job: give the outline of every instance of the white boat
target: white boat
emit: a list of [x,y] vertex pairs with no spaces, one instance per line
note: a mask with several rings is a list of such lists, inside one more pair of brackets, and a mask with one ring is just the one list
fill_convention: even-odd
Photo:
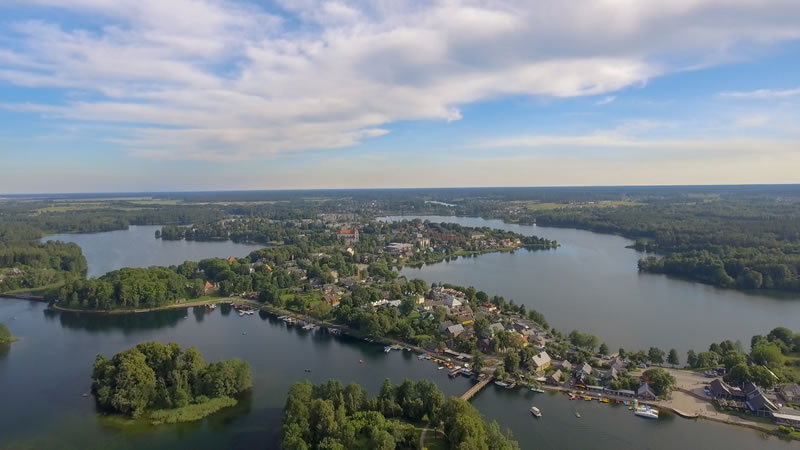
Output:
[[493,382],[495,383],[494,384],[501,387],[508,388],[509,386],[508,384],[498,380]]
[[542,417],[541,411],[536,407],[534,406],[533,405],[530,409],[530,411],[534,417],[538,418]]
[[645,406],[643,407],[639,407],[635,408],[634,412],[636,416],[652,419],[658,419],[659,415],[659,411],[649,407]]

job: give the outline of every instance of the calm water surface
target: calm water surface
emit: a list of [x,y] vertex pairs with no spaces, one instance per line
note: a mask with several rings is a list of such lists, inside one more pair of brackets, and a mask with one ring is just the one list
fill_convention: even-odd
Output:
[[88,277],[98,277],[110,271],[126,267],[147,267],[155,265],[167,266],[180,264],[186,261],[195,261],[215,257],[242,257],[263,247],[259,245],[239,244],[230,241],[222,242],[173,241],[154,239],[154,232],[161,226],[131,226],[128,230],[83,234],[56,234],[45,237],[41,241],[56,240],[76,243],[81,247],[88,263]]
[[[418,268],[405,268],[400,272],[410,278],[422,278],[429,282],[449,282],[457,285],[472,286],[493,295],[500,295],[542,312],[553,327],[566,332],[576,329],[596,334],[612,348],[646,349],[650,346],[678,349],[683,357],[687,349],[705,350],[710,343],[728,339],[740,339],[747,349],[752,335],[767,333],[776,326],[800,329],[800,296],[768,296],[729,290],[655,274],[638,274],[637,261],[646,254],[626,248],[633,241],[617,236],[570,229],[505,224],[501,221],[476,218],[430,216],[420,218],[438,222],[452,222],[467,226],[487,226],[557,240],[562,246],[553,250],[487,254]],[[390,220],[418,218],[414,216],[384,218]]]
[[[263,315],[240,317],[228,308],[175,310],[123,316],[105,316],[45,311],[44,304],[0,298],[0,322],[6,323],[21,340],[0,350],[0,449],[101,449],[166,448],[221,449],[277,448],[280,432],[281,411],[290,383],[308,378],[315,384],[336,377],[346,384],[354,380],[376,395],[384,378],[433,379],[449,395],[459,395],[471,385],[463,376],[452,381],[432,363],[419,361],[409,352],[384,353],[379,345],[286,327],[283,323]],[[209,362],[239,356],[252,365],[254,387],[251,395],[238,405],[197,423],[119,430],[96,413],[92,397],[81,396],[89,390],[92,363],[97,353],[109,355],[149,339],[197,346]],[[512,429],[522,448],[670,449],[674,448],[775,449],[797,448],[791,444],[741,428],[668,416],[654,422],[634,417],[627,409],[593,403],[569,402],[565,396],[499,389],[491,385],[472,400],[475,406],[488,418]],[[543,410],[544,417],[536,422],[527,411],[532,403]],[[584,418],[573,417],[577,409]]]

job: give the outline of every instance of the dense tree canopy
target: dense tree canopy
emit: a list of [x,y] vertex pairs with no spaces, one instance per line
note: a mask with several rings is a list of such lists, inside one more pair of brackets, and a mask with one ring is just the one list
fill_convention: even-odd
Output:
[[295,383],[288,394],[284,411],[282,448],[289,450],[318,448],[331,449],[416,449],[418,444],[412,423],[434,422],[443,421],[448,438],[449,447],[455,449],[518,450],[518,445],[508,437],[508,433],[502,433],[496,423],[490,424],[485,423],[476,409],[466,402],[452,398],[446,401],[443,394],[434,383],[427,381],[414,382],[407,380],[396,386],[386,379],[377,397],[370,399],[359,385],[353,383],[344,388],[337,380],[331,380],[324,384],[314,386],[307,382]]
[[92,374],[92,391],[99,406],[133,417],[138,417],[150,410],[180,408],[193,404],[199,404],[214,398],[231,397],[250,389],[252,384],[249,364],[238,359],[234,359],[207,364],[196,348],[190,347],[183,352],[175,342],[167,345],[157,342],[146,342],[119,353],[110,359],[97,355]]

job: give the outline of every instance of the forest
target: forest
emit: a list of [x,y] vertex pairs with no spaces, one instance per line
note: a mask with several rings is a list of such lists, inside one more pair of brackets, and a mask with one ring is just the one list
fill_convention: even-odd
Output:
[[[164,344],[154,341],[142,343],[115,355],[110,359],[98,354],[94,364],[92,374],[92,391],[99,407],[125,415],[131,418],[139,418],[150,414],[155,421],[171,422],[197,419],[200,414],[206,415],[219,409],[236,403],[234,397],[252,388],[251,372],[249,364],[238,359],[232,359],[209,364],[195,347],[190,347],[183,351],[177,343]],[[175,410],[166,413],[162,410]]]
[[0,241],[0,292],[5,292],[38,288],[61,283],[71,279],[80,279],[86,276],[87,269],[87,262],[79,246],[73,243],[53,242],[41,243],[37,241],[23,240],[16,241]]
[[[434,382],[423,380],[415,383],[407,379],[401,385],[394,385],[387,379],[383,384],[377,397],[369,397],[360,385],[352,383],[345,387],[337,380],[331,380],[324,384],[313,385],[307,381],[295,383],[289,390],[283,414],[283,436],[281,447],[285,450],[324,449],[332,450],[339,449],[370,450],[417,449],[419,437],[417,433],[418,427],[427,423],[442,423],[447,449],[512,450],[520,448],[517,443],[510,438],[510,431],[502,432],[496,422],[486,423],[478,411],[466,401],[453,397],[446,399]],[[436,432],[429,432],[432,438],[436,436]]]

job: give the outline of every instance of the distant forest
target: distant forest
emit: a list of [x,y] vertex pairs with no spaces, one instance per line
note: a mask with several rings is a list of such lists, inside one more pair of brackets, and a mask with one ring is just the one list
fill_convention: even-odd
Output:
[[[7,257],[0,261],[0,277],[4,268],[27,265],[7,258],[13,252],[53,252],[54,258],[33,278],[21,284],[8,284],[0,289],[41,286],[55,281],[53,277],[39,276],[44,268],[80,275],[80,264],[64,263],[60,255],[72,250],[55,246],[44,248],[32,243],[48,233],[109,231],[135,225],[164,224],[160,238],[205,240],[225,237],[238,241],[298,244],[302,235],[321,237],[311,226],[288,228],[280,221],[314,218],[323,213],[352,213],[364,218],[393,214],[436,214],[497,218],[514,223],[576,228],[621,235],[635,240],[634,248],[654,254],[639,261],[641,272],[663,273],[728,288],[800,291],[800,185],[755,185],[749,186],[602,187],[548,188],[483,188],[212,192],[136,194],[129,198],[119,194],[95,194],[44,196],[12,196],[0,201],[0,249]],[[233,217],[253,218],[245,229],[225,228],[223,220]]]

